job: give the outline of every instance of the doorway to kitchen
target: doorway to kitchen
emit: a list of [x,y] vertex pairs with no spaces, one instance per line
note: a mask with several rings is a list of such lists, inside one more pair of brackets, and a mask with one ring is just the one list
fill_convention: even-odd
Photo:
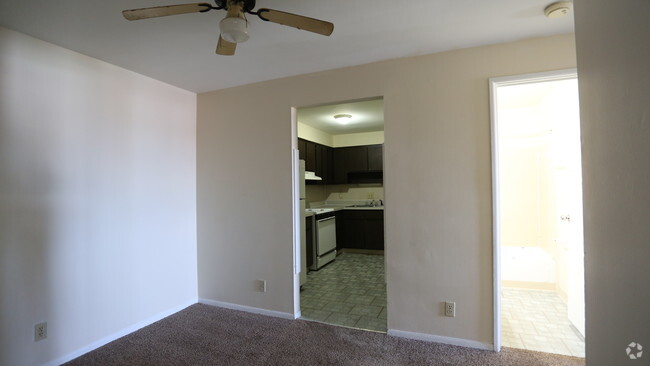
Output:
[[297,108],[295,112],[296,129],[295,133],[300,169],[299,180],[304,189],[299,201],[305,209],[299,208],[301,215],[300,281],[296,304],[302,319],[355,328],[383,332],[387,331],[387,314],[384,245],[384,199],[383,176],[384,115],[382,97]]
[[499,350],[501,346],[584,357],[584,257],[582,223],[582,195],[578,82],[575,69],[555,72],[490,79],[490,88],[492,107],[492,134],[494,228],[495,349]]

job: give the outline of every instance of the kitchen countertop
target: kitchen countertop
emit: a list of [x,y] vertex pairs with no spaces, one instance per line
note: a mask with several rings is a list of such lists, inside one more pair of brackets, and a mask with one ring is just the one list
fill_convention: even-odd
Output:
[[309,208],[330,208],[335,210],[333,211],[346,210],[383,210],[385,206],[371,206],[370,204],[373,200],[364,201],[362,200],[351,200],[349,201],[324,201],[312,203]]
[[356,207],[346,206],[348,207],[343,207],[343,209],[348,210],[384,210],[384,206],[372,206]]

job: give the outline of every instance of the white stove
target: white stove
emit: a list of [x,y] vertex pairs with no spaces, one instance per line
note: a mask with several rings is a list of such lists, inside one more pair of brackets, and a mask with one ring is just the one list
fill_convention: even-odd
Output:
[[315,270],[319,269],[336,258],[336,223],[334,211],[334,208],[311,208],[304,210],[307,212],[313,213],[315,217],[315,238],[314,242],[315,246],[313,253],[313,263],[311,268]]

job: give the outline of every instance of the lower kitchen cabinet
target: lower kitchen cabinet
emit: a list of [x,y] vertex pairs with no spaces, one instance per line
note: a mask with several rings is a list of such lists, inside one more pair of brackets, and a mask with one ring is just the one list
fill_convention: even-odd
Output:
[[365,212],[374,212],[370,217],[366,219],[363,226],[364,230],[364,249],[380,250],[384,250],[384,225],[383,210],[367,211]]
[[337,224],[337,250],[345,248],[354,249],[377,250],[384,250],[384,221],[383,210],[342,210],[337,212],[336,216]]

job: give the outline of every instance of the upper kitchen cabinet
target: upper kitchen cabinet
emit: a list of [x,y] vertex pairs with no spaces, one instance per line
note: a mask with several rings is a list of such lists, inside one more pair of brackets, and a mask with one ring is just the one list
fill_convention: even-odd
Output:
[[305,170],[310,171],[316,172],[317,161],[316,154],[316,144],[310,141],[305,141]]
[[361,146],[336,148],[333,155],[334,161],[333,165],[334,169],[333,180],[334,184],[363,183],[379,183],[383,182],[383,145],[369,145],[367,146]]
[[345,159],[345,168],[347,172],[366,171],[368,170],[368,155],[367,146],[357,146],[353,147],[348,147],[342,148],[346,152],[344,153]]
[[298,145],[299,155],[299,159],[304,160],[306,159],[306,140],[300,139],[298,139]]
[[332,182],[333,168],[333,149],[327,146],[316,144],[316,175],[321,176],[323,184],[329,184]]
[[307,171],[313,171],[324,180],[321,181],[309,181],[310,184],[338,184],[383,183],[384,104],[381,97],[374,98],[297,108],[296,112],[298,144],[301,158],[305,159]]
[[322,181],[308,181],[307,184],[341,184],[364,183],[382,183],[383,179],[383,145],[375,145],[333,148],[302,139],[298,139],[298,145],[300,158],[305,160],[305,170],[312,171],[318,176],[322,178]]
[[308,181],[307,184],[330,184],[332,180],[333,169],[332,164],[332,148],[303,139],[298,139],[299,157],[305,161],[305,170],[314,172],[318,176],[323,179],[320,181]]
[[372,145],[368,147],[368,152],[367,150],[368,158],[368,171],[383,171],[383,145]]

